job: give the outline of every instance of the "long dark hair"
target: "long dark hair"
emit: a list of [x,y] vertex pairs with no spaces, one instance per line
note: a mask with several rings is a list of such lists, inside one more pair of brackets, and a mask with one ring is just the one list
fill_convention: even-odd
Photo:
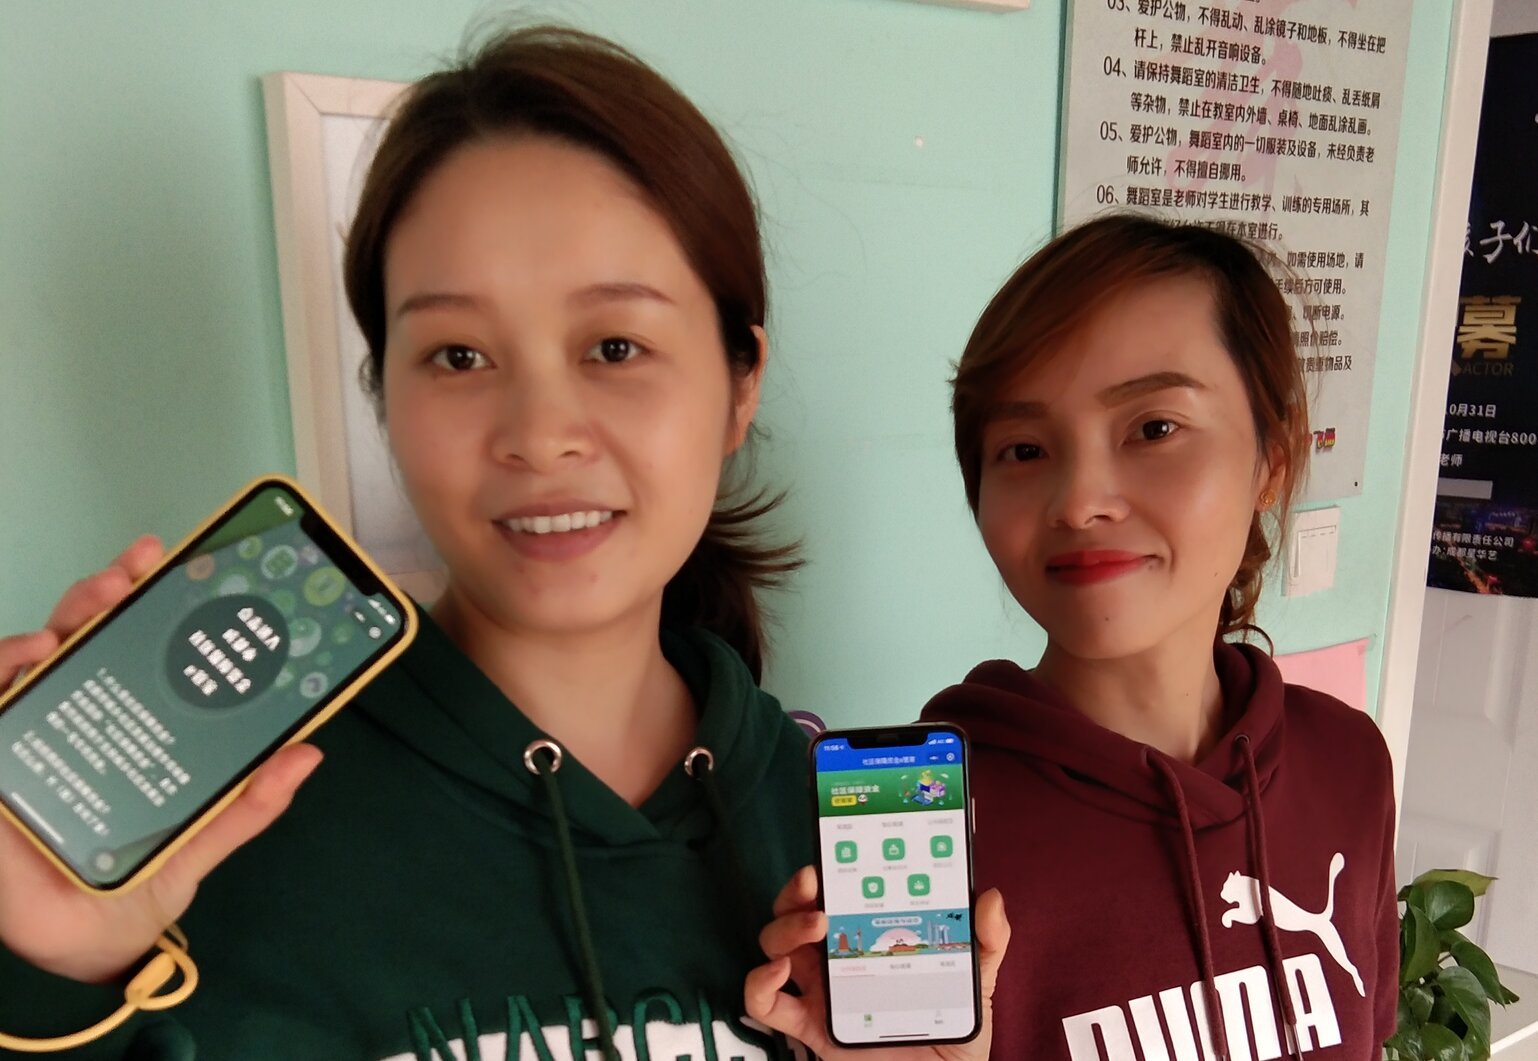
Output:
[[1262,247],[1203,225],[1171,223],[1137,213],[1112,213],[1067,230],[1030,257],[1001,288],[980,317],[960,359],[952,385],[955,446],[970,507],[977,513],[982,465],[982,434],[998,391],[1034,359],[1054,351],[1121,292],[1137,284],[1173,276],[1198,276],[1211,286],[1219,333],[1245,384],[1261,458],[1279,460],[1284,476],[1268,522],[1258,512],[1252,520],[1241,563],[1231,580],[1220,611],[1218,637],[1265,635],[1254,621],[1265,569],[1273,553],[1272,531],[1284,526],[1308,460],[1307,393],[1297,359],[1288,305],[1264,264],[1275,258]]
[[[409,89],[385,132],[364,183],[345,251],[344,278],[349,303],[369,349],[362,378],[376,400],[381,396],[387,327],[384,282],[385,251],[395,223],[426,177],[463,145],[511,135],[547,136],[590,150],[622,169],[649,197],[651,204],[669,224],[693,268],[713,296],[724,352],[735,375],[744,377],[758,367],[761,355],[753,329],[764,324],[767,306],[765,271],[755,203],[746,182],[716,129],[674,86],[634,55],[612,42],[572,29],[542,26],[512,30],[495,37],[456,65],[423,78]],[[697,547],[664,589],[663,624],[703,626],[731,644],[760,679],[766,648],[764,616],[756,591],[777,585],[799,565],[796,546],[765,544],[756,537],[753,525],[781,500],[761,492],[717,506]]]

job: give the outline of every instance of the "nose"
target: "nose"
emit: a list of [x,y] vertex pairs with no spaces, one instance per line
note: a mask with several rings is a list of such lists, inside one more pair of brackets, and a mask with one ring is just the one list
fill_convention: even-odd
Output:
[[1120,475],[1111,454],[1080,451],[1060,456],[1053,464],[1054,476],[1048,514],[1053,525],[1075,530],[1087,529],[1101,522],[1118,522],[1127,516],[1127,504]]
[[590,414],[575,369],[568,365],[553,365],[535,370],[510,373],[500,393],[492,442],[495,457],[499,462],[519,465],[538,472],[552,471],[568,464],[579,463],[591,457],[596,447]]

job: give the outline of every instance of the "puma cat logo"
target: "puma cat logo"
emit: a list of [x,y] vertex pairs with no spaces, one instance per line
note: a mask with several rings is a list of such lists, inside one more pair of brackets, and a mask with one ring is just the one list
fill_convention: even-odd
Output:
[[[1349,958],[1342,940],[1332,921],[1336,879],[1345,867],[1344,854],[1337,852],[1330,861],[1327,902],[1323,911],[1316,913],[1303,909],[1275,889],[1270,889],[1271,909],[1276,929],[1289,932],[1307,932],[1316,936],[1332,958],[1351,978],[1359,994],[1365,998],[1365,989],[1358,971]],[[1236,871],[1228,875],[1220,894],[1222,900],[1233,905],[1222,913],[1221,922],[1225,928],[1238,924],[1256,924],[1262,916],[1260,885],[1257,880]]]

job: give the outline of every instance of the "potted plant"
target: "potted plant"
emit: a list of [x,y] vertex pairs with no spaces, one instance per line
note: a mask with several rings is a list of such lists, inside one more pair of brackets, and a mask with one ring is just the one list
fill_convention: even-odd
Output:
[[1483,895],[1494,878],[1463,870],[1435,870],[1422,874],[1397,894],[1404,908],[1401,917],[1401,962],[1397,1033],[1385,1044],[1384,1057],[1390,1061],[1488,1061],[1491,1051],[1491,1002],[1504,1006],[1519,999],[1499,981],[1496,967],[1487,954],[1459,931],[1473,919],[1476,898]]

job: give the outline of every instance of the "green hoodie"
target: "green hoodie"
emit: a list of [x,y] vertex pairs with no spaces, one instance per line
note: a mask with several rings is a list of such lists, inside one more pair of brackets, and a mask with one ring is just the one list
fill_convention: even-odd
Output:
[[[209,875],[182,921],[203,979],[192,999],[162,1014],[141,1014],[112,1036],[61,1057],[216,1061],[220,1059],[530,1059],[564,1061],[599,1057],[573,921],[575,887],[585,901],[619,1053],[626,1059],[723,1061],[788,1056],[787,1049],[741,1015],[743,982],[776,891],[812,854],[804,736],[723,642],[704,632],[663,633],[663,651],[691,688],[702,711],[696,739],[713,753],[719,804],[679,764],[640,809],[629,805],[568,754],[555,777],[575,847],[576,881],[563,871],[549,790],[522,762],[526,746],[544,736],[424,615],[420,636],[406,654],[316,735],[327,758],[279,822]],[[47,975],[0,950],[0,1031],[32,1037],[66,1034],[91,1025],[121,1005],[121,985],[89,986]]]

